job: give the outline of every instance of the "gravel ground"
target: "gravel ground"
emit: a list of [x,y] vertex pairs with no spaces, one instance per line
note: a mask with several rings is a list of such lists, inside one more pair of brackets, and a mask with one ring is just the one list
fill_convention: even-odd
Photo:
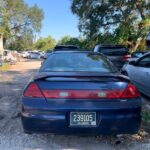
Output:
[[11,66],[10,70],[6,72],[0,72],[0,149],[5,150],[34,150],[63,150],[98,150],[102,149],[107,150],[129,150],[127,149],[134,150],[150,150],[150,138],[149,134],[143,128],[137,135],[127,135],[121,136],[117,138],[113,137],[87,137],[67,136],[63,136],[47,134],[35,134],[29,135],[24,133],[21,125],[20,114],[20,100],[21,94],[25,86],[30,79],[34,74],[39,67],[41,63],[40,61],[33,61],[25,60],[20,62],[16,65]]

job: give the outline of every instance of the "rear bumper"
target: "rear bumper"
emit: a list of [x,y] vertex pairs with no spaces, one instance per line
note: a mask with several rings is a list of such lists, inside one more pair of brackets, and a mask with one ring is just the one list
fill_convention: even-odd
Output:
[[[32,109],[28,107],[24,106],[23,105],[23,110],[21,114],[23,127],[25,132],[34,133],[48,133],[68,135],[105,135],[126,134],[132,134],[137,133],[140,127],[141,121],[141,104],[140,100],[138,100],[139,102],[135,105],[131,107],[127,107],[127,105],[123,105],[122,108],[120,107],[113,108],[113,106],[108,108],[104,107],[103,108],[99,107],[98,108],[99,104],[95,105],[95,108],[92,106],[88,108],[81,105],[83,107],[77,108],[66,108],[67,109],[56,108],[47,110],[43,109]],[[76,111],[81,112],[79,111],[92,112],[96,112],[97,116],[97,126],[95,127],[71,127],[69,123],[70,121],[70,112],[73,112],[71,111]],[[118,103],[114,103],[115,106]]]
[[57,115],[46,116],[46,115],[41,116],[37,115],[33,115],[29,117],[23,115],[22,113],[22,121],[25,132],[34,133],[46,133],[63,134],[80,135],[84,134],[89,135],[100,135],[127,134],[132,134],[137,133],[140,127],[141,120],[141,116],[136,115],[134,114],[130,114],[110,116],[100,116],[99,118],[100,122],[98,123],[97,127],[86,128],[80,127],[70,127],[69,123],[65,120],[67,120],[67,117],[61,114]]

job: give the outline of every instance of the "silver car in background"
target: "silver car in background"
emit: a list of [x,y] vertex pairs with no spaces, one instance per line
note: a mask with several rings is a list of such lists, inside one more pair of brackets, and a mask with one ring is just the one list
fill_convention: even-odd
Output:
[[147,53],[138,59],[130,62],[129,63],[124,65],[122,69],[122,73],[125,75],[129,76],[130,79],[133,83],[139,90],[142,93],[150,97],[150,52],[148,53]]
[[41,57],[40,53],[38,52],[30,52],[28,58],[31,59],[40,59]]

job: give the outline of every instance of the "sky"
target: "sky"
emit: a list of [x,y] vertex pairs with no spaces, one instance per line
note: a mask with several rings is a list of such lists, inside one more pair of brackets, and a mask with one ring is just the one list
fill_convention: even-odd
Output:
[[69,35],[73,37],[77,37],[80,35],[78,29],[78,20],[76,16],[72,14],[71,10],[70,8],[71,4],[70,0],[25,0],[25,2],[31,6],[35,4],[37,4],[39,8],[43,9],[45,18],[44,16],[43,24],[40,35],[41,37],[45,37],[49,35],[50,35],[57,40],[58,40],[64,36],[67,35]]

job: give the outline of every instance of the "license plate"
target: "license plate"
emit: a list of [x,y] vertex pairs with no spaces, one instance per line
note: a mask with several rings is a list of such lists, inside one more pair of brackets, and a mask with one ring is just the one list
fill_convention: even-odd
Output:
[[96,126],[96,112],[71,112],[70,115],[70,126]]

